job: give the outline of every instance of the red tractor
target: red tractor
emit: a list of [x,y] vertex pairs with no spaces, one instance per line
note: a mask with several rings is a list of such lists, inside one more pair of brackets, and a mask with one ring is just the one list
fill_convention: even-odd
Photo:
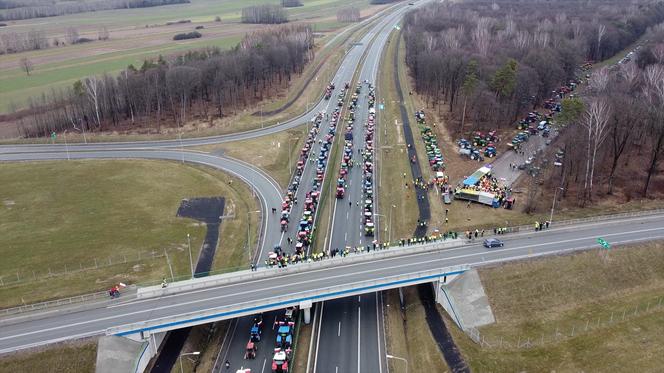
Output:
[[277,348],[274,355],[272,365],[272,373],[285,373],[289,372],[289,355],[287,351]]
[[344,187],[337,187],[336,192],[336,197],[340,199],[342,199],[344,197],[345,191]]

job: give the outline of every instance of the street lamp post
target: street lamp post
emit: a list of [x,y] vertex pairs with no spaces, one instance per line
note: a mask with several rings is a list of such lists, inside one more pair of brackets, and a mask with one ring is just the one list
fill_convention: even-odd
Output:
[[196,352],[186,353],[180,354],[178,358],[180,363],[180,369],[181,373],[183,373],[182,358],[184,356],[191,356],[191,355],[195,356],[200,355],[200,352],[198,351],[194,351]]
[[288,160],[289,168],[289,174],[293,175],[292,174],[292,165],[291,146],[291,141],[293,140],[298,141],[299,139],[299,137],[295,137],[297,138],[289,138],[288,141],[288,152],[289,162]]
[[69,151],[68,144],[66,136],[67,131],[65,128],[64,133],[64,137],[66,148],[66,152],[68,162],[70,160],[70,156]]
[[404,361],[406,365],[405,364],[406,368],[405,372],[408,373],[408,363],[407,359],[403,358],[388,354],[386,354],[386,357],[389,359],[394,359]]
[[552,207],[551,209],[549,222],[551,225],[553,221],[552,220],[554,212],[555,204],[557,198],[557,194],[559,190],[564,190],[564,188],[560,187],[559,187],[555,189],[554,195],[552,203]]
[[190,235],[191,234],[187,233],[188,246],[189,252],[190,266],[191,270],[191,274],[192,280],[194,277],[194,270],[192,254],[190,240]]
[[250,214],[253,213],[259,213],[262,211],[260,210],[257,210],[253,211],[248,211],[247,214],[247,250],[249,250],[251,246],[250,235]]
[[391,242],[392,223],[392,212],[394,207],[395,209],[396,205],[392,204],[394,205],[391,205],[389,217],[389,227],[388,238],[388,242]]
[[181,160],[184,165],[185,162],[184,152],[182,138],[182,134],[181,129],[178,134],[180,145]]

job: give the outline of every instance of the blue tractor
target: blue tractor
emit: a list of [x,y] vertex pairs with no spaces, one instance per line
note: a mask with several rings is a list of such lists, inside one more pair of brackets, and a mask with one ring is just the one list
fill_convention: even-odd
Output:
[[290,348],[292,344],[292,329],[290,325],[286,324],[280,326],[277,332],[276,343],[276,347],[286,349]]

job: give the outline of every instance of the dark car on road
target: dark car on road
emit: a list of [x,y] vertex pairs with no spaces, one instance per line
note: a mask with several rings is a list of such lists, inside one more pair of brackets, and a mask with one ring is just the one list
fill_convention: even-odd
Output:
[[484,247],[489,248],[498,247],[502,247],[505,245],[504,244],[501,240],[494,238],[488,238],[490,239],[485,239],[483,243]]

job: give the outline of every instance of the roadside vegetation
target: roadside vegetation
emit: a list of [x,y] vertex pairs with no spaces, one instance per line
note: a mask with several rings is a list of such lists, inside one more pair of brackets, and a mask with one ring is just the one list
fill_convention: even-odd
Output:
[[300,128],[281,132],[277,134],[248,140],[236,141],[222,144],[197,147],[198,150],[209,152],[213,154],[223,154],[249,163],[262,169],[272,176],[282,188],[286,189],[291,179],[295,164],[298,160],[300,151],[307,137],[307,125]]
[[[114,74],[123,70],[130,64],[140,65],[144,59],[156,59],[159,54],[166,57],[170,54],[212,46],[227,48],[235,45],[244,34],[265,27],[240,23],[240,13],[246,2],[234,0],[219,2],[208,0],[194,0],[190,3],[153,8],[120,9],[44,18],[37,24],[33,21],[12,21],[9,27],[0,28],[0,54],[13,45],[39,45],[38,50],[0,56],[0,68],[18,79],[13,85],[0,73],[0,114],[26,108],[28,98],[51,92],[52,88],[61,89],[70,85],[77,79],[105,73]],[[335,22],[334,12],[340,7],[351,5],[358,7],[364,11],[382,6],[370,6],[366,0],[323,0],[286,10],[292,23],[310,23],[317,32],[335,30],[345,25]],[[190,32],[199,26],[204,26],[203,40],[180,42],[174,45],[172,38],[174,34]],[[24,56],[34,64],[35,70],[30,79],[24,74],[20,75],[19,60]],[[79,38],[93,41],[85,44],[72,43],[68,41],[69,30]],[[77,74],[66,69],[74,64],[84,68]],[[259,0],[251,5],[270,3],[266,0]],[[28,36],[33,39],[27,40],[20,39]]]
[[292,25],[247,34],[236,48],[227,51],[211,48],[202,51],[190,52],[171,60],[159,59],[155,61],[147,61],[139,67],[130,66],[124,73],[117,76],[91,77],[76,81],[71,88],[30,103],[33,114],[24,119],[23,134],[27,137],[46,137],[53,131],[63,131],[74,123],[83,131],[106,131],[119,129],[128,126],[146,126],[158,131],[163,124],[173,124],[178,127],[195,117],[207,121],[212,118],[225,116],[227,111],[241,109],[253,104],[263,96],[286,85],[292,75],[301,73],[304,67],[313,57],[313,33],[310,26]]
[[[220,242],[212,270],[246,265],[250,254],[245,249],[248,234],[254,243],[259,216],[247,213],[258,208],[249,190],[240,180],[208,168],[184,166],[174,162],[146,161],[112,161],[93,160],[86,161],[23,163],[7,163],[0,165],[2,204],[0,208],[0,246],[3,259],[0,265],[0,308],[104,290],[117,283],[159,282],[163,277],[170,277],[169,260],[175,277],[186,276],[190,273],[187,237],[190,233],[192,254],[196,258],[206,232],[205,226],[197,221],[175,217],[182,198],[220,196],[226,197],[225,214],[233,218],[224,219],[221,226]],[[253,220],[247,225],[247,215]]]
[[[661,368],[664,338],[661,331],[664,326],[664,303],[658,304],[664,292],[664,245],[658,242],[626,247],[615,247],[608,251],[600,252],[593,250],[574,255],[525,261],[479,270],[497,323],[480,328],[480,333],[492,346],[481,347],[473,342],[447,319],[456,341],[473,371],[656,371]],[[530,340],[531,347],[523,346]],[[521,341],[521,348],[515,347]]]
[[39,348],[22,351],[2,356],[0,360],[0,372],[4,373],[23,372],[38,372],[69,373],[73,372],[82,373],[91,373],[95,371],[95,367],[97,343],[95,339],[84,339],[50,346],[47,348]]
[[[640,53],[639,58],[633,53],[642,46],[633,44],[642,37],[650,41],[644,51],[661,50],[664,33],[658,24],[664,20],[664,5],[645,1],[625,16],[623,3],[605,0],[599,9],[580,3],[562,1],[519,4],[506,0],[492,3],[482,1],[431,5],[410,14],[405,18],[406,63],[413,78],[414,91],[421,94],[421,107],[445,123],[448,142],[448,157],[455,157],[457,147],[454,141],[461,137],[472,138],[477,131],[515,132],[516,120],[534,109],[546,114],[552,107],[542,108],[552,91],[572,82],[580,88],[571,96],[562,100],[562,113],[552,120],[562,133],[535,168],[548,170],[530,182],[521,184],[528,192],[528,198],[520,198],[521,203],[528,203],[530,212],[542,188],[547,190],[564,189],[558,196],[559,201],[584,207],[606,198],[618,204],[644,198],[662,198],[661,178],[656,177],[664,159],[663,99],[660,90],[664,83],[661,53]],[[631,45],[633,51],[612,68],[599,68],[586,78],[580,68],[584,63],[609,59]],[[549,167],[558,147],[564,155],[564,161],[556,167]]]

